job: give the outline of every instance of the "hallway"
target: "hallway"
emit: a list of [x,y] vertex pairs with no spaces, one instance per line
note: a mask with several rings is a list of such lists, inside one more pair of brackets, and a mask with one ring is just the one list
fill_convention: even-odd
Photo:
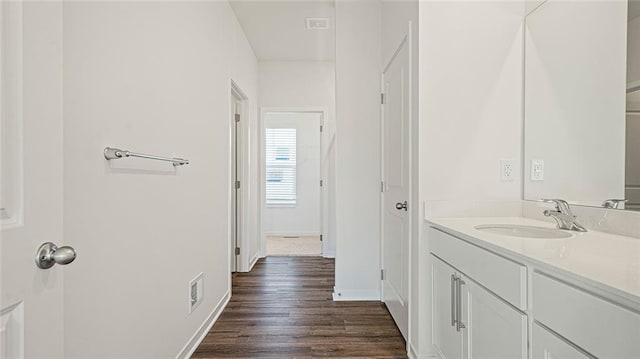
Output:
[[194,354],[193,358],[243,357],[248,358],[266,357],[289,358],[333,357],[400,358],[406,358],[405,342],[385,307],[379,302],[334,302],[331,297],[334,284],[334,260],[316,257],[267,257],[258,261],[251,273],[236,273],[233,278],[233,294],[230,302],[212,329]]

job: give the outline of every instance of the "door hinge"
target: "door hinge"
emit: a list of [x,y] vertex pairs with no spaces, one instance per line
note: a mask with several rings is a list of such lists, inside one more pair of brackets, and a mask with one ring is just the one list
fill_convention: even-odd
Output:
[[236,122],[240,122],[240,114],[236,114],[234,115],[235,121]]
[[320,241],[323,241],[323,236],[321,233],[320,237]]
[[240,249],[241,248],[237,247],[235,249],[235,255],[240,255]]
[[320,125],[320,131],[322,134],[323,130],[323,125]]
[[381,181],[381,192],[384,193],[384,183],[385,182]]
[[384,104],[385,102],[385,97],[384,93],[381,93],[381,104]]
[[381,276],[381,280],[384,280],[385,278],[385,270],[383,269],[382,268],[380,272]]
[[240,181],[236,181],[235,183],[235,187],[236,189],[240,189]]
[[320,187],[323,187],[323,180],[320,180]]

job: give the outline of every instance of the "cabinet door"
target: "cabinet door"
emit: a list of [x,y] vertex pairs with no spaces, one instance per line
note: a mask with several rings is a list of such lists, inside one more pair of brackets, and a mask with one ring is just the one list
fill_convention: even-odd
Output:
[[462,336],[452,324],[454,305],[454,299],[452,291],[453,287],[452,277],[455,273],[454,269],[436,257],[432,255],[432,282],[433,290],[432,294],[433,316],[433,339],[435,350],[438,351],[443,359],[462,359],[463,347]]
[[574,346],[570,344],[554,334],[550,332],[536,323],[533,325],[532,346],[532,359],[590,359],[592,357],[585,354]]
[[465,346],[465,357],[471,359],[506,359],[527,358],[527,316],[505,302],[494,294],[467,278],[463,276],[462,294],[463,298],[462,302],[463,306],[462,311],[463,324],[467,327],[463,331]]

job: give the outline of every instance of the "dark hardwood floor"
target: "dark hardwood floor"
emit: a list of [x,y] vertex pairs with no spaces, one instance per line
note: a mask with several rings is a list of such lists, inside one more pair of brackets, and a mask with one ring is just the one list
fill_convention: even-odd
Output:
[[258,261],[252,272],[235,274],[233,278],[232,298],[227,307],[194,354],[192,358],[220,358],[224,357],[243,358],[310,358],[314,357],[363,358],[406,358],[405,342],[384,305],[379,302],[333,302],[331,295],[334,284],[334,260],[317,257],[268,257]]

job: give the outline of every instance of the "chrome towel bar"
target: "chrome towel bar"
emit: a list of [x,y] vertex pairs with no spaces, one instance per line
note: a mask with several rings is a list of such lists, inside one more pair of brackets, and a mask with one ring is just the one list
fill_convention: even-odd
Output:
[[104,157],[108,160],[118,159],[128,157],[135,157],[155,160],[172,162],[173,166],[179,166],[189,164],[189,160],[180,158],[176,158],[164,157],[132,152],[127,150],[123,150],[116,148],[106,147],[104,150]]

